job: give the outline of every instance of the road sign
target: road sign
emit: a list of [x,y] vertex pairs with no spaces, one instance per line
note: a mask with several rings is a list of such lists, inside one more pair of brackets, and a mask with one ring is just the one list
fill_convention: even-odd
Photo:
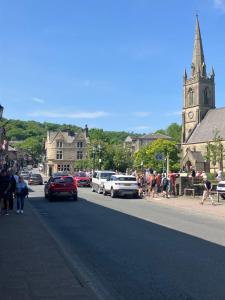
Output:
[[155,155],[156,159],[156,160],[161,161],[165,158],[164,157],[163,153],[158,153]]

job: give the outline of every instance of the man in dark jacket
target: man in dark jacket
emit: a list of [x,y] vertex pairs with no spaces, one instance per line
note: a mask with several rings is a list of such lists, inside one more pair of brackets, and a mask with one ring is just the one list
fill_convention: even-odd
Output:
[[1,209],[4,203],[4,206],[5,214],[8,215],[8,210],[9,206],[8,195],[10,187],[10,178],[7,174],[7,172],[6,170],[2,170],[0,176],[0,204]]

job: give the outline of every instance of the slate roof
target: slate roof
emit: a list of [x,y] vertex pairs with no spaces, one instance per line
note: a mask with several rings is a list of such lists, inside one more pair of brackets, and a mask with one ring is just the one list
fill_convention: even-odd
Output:
[[186,143],[188,144],[192,143],[196,143],[212,141],[215,136],[215,132],[218,131],[219,136],[225,141],[225,106],[224,108],[212,109],[208,111],[203,120],[199,123],[194,131]]
[[166,139],[171,140],[173,139],[169,136],[163,134],[157,133],[150,133],[152,134],[145,135],[139,138],[142,139],[155,139],[153,140],[158,139]]

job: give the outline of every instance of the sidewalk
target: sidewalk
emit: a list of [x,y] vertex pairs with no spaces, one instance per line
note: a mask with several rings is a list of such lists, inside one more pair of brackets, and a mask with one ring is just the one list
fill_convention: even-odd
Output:
[[8,216],[0,216],[0,299],[8,300],[53,299],[68,299],[91,300],[97,299],[96,297],[86,284],[81,282],[80,275],[71,267],[58,249],[56,243],[45,229],[32,209],[28,200],[26,203],[24,215],[17,215],[14,211]]
[[202,197],[203,196],[198,196],[194,197],[190,196],[181,196],[168,198],[164,198],[159,196],[153,198],[151,197],[145,197],[146,202],[147,201],[154,202],[160,205],[165,206],[172,207],[178,210],[183,211],[187,211],[192,214],[199,214],[203,215],[203,214],[213,218],[221,218],[225,220],[225,201],[220,199],[219,203],[218,201],[217,203],[217,196],[215,195],[214,194],[213,198],[215,202],[215,206],[211,204],[211,200],[207,199],[204,203],[204,205],[200,204]]

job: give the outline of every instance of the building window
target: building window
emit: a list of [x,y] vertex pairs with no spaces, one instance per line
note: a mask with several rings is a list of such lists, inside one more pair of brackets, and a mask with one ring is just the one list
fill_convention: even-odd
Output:
[[57,165],[57,169],[60,173],[60,171],[65,171],[63,172],[67,171],[70,171],[70,165]]
[[193,106],[194,102],[193,104],[193,90],[190,88],[188,92],[188,104],[189,106]]
[[83,146],[83,142],[77,142],[77,148],[82,148]]
[[56,159],[63,159],[63,154],[62,150],[57,150],[56,157]]
[[77,151],[77,160],[82,160],[83,158],[83,152],[81,151]]
[[204,104],[207,105],[209,104],[209,92],[208,88],[205,88],[204,93]]
[[63,142],[59,140],[56,142],[56,147],[58,148],[62,148],[63,146]]

